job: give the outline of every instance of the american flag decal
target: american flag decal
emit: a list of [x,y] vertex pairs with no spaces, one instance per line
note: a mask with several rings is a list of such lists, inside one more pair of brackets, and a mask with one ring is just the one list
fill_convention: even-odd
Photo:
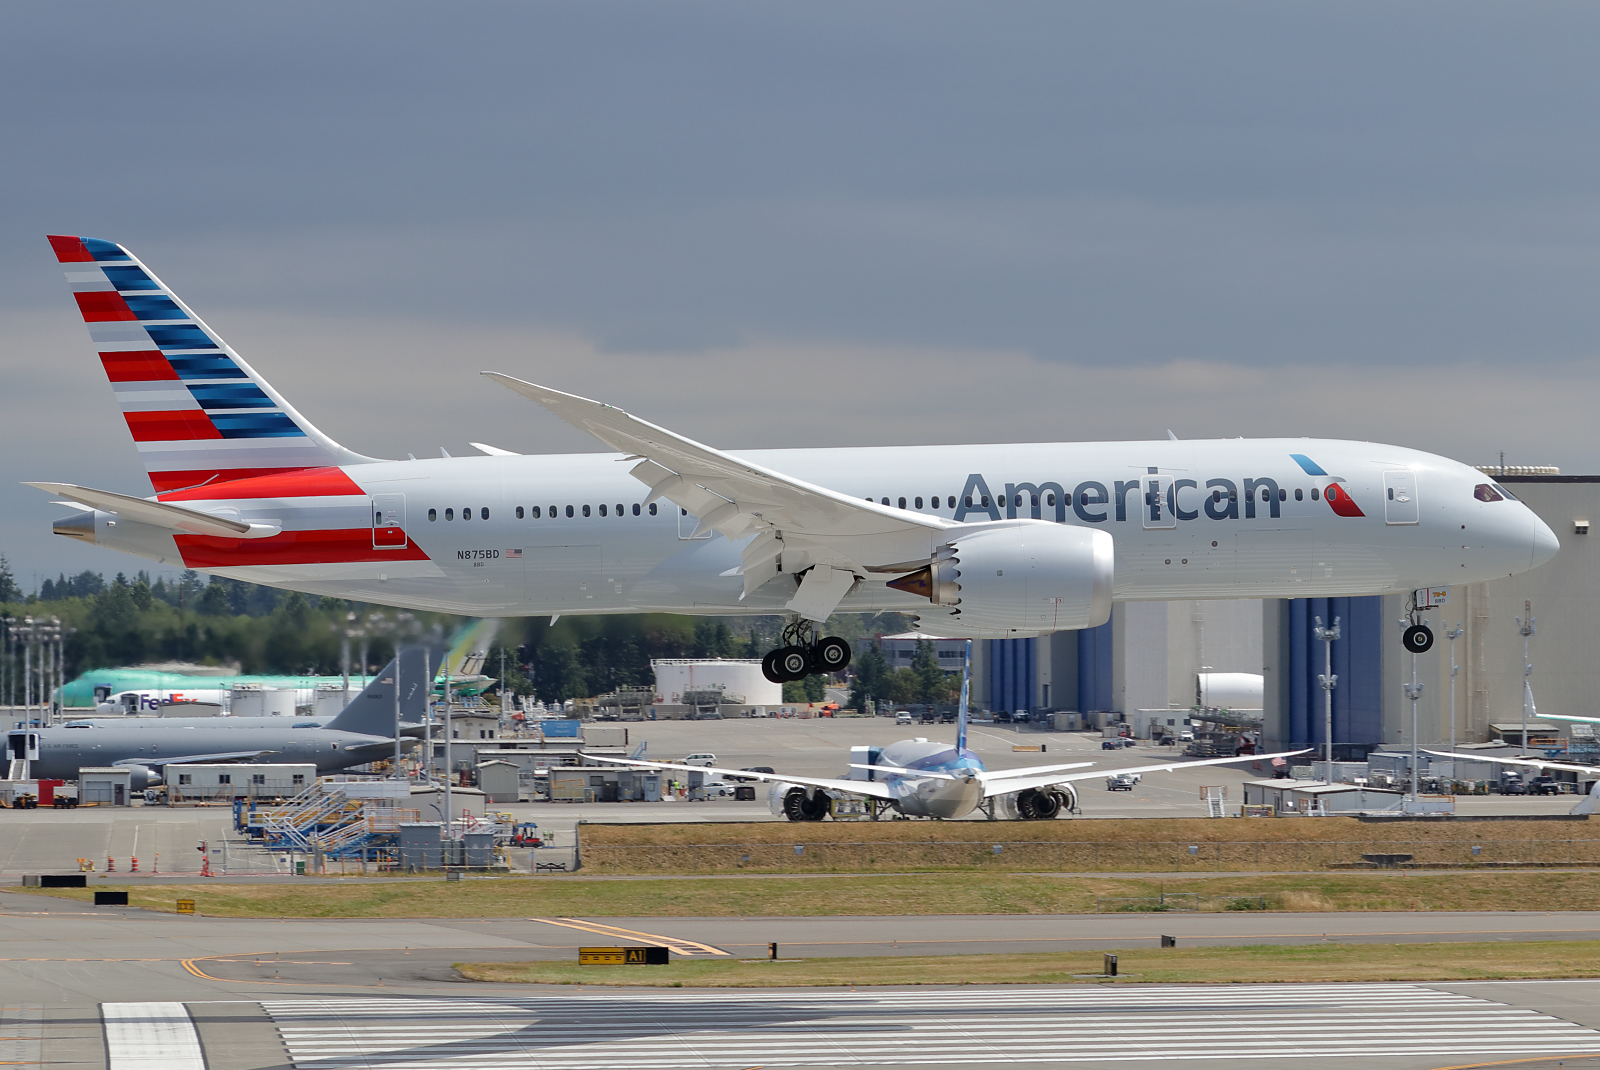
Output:
[[504,552],[505,557],[509,559],[520,559],[523,555],[522,549],[506,549]]

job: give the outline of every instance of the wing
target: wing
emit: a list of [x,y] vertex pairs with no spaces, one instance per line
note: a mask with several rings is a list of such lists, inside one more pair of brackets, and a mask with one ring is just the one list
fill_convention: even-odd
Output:
[[1493,757],[1480,754],[1474,755],[1434,751],[1424,749],[1424,753],[1434,756],[1470,761],[1488,762],[1539,769],[1552,769],[1591,774],[1600,773],[1600,767],[1567,762],[1522,758]]
[[260,538],[279,534],[280,525],[252,523],[211,514],[167,503],[69,484],[31,482],[25,484],[65,498],[73,502],[114,514],[121,518],[176,532],[232,538]]
[[695,535],[714,530],[732,540],[754,536],[742,552],[742,565],[733,572],[744,576],[745,596],[779,574],[807,573],[800,590],[787,608],[815,620],[822,620],[872,571],[912,572],[926,564],[954,521],[850,497],[743,460],[647,422],[615,407],[492,372],[482,373],[530,399],[637,463],[629,471],[648,487],[648,500],[664,497],[698,519]]
[[[766,774],[740,770],[735,774],[741,778],[750,778],[770,782],[790,783],[888,799],[894,798],[887,786],[878,782],[809,777],[783,774]],[[704,773],[708,771],[705,767],[619,758],[596,758],[601,762],[635,767]]]
[[1273,759],[1309,753],[1309,749],[1269,754],[1248,755],[1191,761],[1180,761],[1124,768],[1110,768],[1094,772],[1068,773],[1064,775],[1046,771],[1051,767],[1037,767],[1005,771],[984,780],[985,798],[1061,783],[1068,783],[1111,775],[1153,772],[1168,772],[1178,769]]
[[227,752],[152,759],[139,757],[124,758],[113,762],[112,766],[142,766],[158,768],[173,764],[189,764],[215,762],[246,761],[263,755],[277,753],[269,750],[254,750],[250,751]]

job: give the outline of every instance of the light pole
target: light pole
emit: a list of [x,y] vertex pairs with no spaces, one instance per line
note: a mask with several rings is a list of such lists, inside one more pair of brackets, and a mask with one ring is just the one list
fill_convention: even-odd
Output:
[[1525,601],[1525,615],[1516,619],[1520,634],[1524,641],[1524,687],[1520,746],[1524,755],[1528,752],[1528,724],[1530,708],[1532,704],[1531,683],[1531,674],[1533,667],[1529,659],[1529,638],[1536,633],[1536,619],[1531,616],[1531,601]]
[[1321,616],[1314,616],[1314,637],[1325,646],[1325,672],[1317,677],[1325,695],[1324,741],[1325,761],[1327,765],[1326,779],[1329,783],[1333,783],[1333,723],[1332,714],[1333,694],[1338,678],[1331,671],[1331,643],[1341,637],[1340,618],[1334,616],[1332,628],[1323,628]]
[[11,667],[11,654],[13,643],[12,629],[16,618],[7,616],[0,619],[0,625],[4,626],[3,643],[0,649],[3,654],[0,658],[0,702],[9,708],[14,704],[14,671]]
[[1446,632],[1446,636],[1450,643],[1450,656],[1451,660],[1450,677],[1451,682],[1450,709],[1450,751],[1454,754],[1457,745],[1456,724],[1456,688],[1455,679],[1459,671],[1454,652],[1454,642],[1465,633],[1459,621],[1456,626]]
[[402,768],[403,750],[402,745],[402,724],[401,691],[403,651],[399,641],[402,637],[416,634],[416,620],[411,613],[400,613],[397,618],[397,639],[395,648],[394,671],[394,744],[393,775],[394,779],[402,779]]

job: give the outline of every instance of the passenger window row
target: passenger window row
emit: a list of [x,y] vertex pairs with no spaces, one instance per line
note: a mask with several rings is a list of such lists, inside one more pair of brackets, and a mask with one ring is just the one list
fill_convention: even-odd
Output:
[[[991,507],[991,498],[987,495],[980,496],[976,506],[972,495],[966,495],[962,501],[967,509],[978,508],[987,509]],[[1048,491],[1043,497],[1043,505],[1053,508],[1056,504],[1056,494]],[[1087,491],[1080,495],[1081,505],[1104,504],[1093,499]],[[1041,506],[1040,494],[1029,494],[1028,506],[1036,508]],[[1213,488],[1211,495],[1213,503],[1220,503],[1223,499],[1223,490]],[[924,498],[916,497],[911,500],[911,508],[922,510],[924,506]],[[894,504],[901,509],[908,509],[908,499],[902,496],[897,498]],[[1279,488],[1276,495],[1280,502],[1288,500],[1288,489]],[[1018,492],[1014,497],[1013,506],[1024,507],[1024,495]],[[1297,487],[1294,491],[1294,500],[1301,501],[1305,500],[1305,490]],[[934,495],[929,501],[929,507],[934,510],[940,509],[940,498]],[[1266,502],[1271,500],[1271,489],[1261,488],[1261,501]],[[954,509],[956,505],[956,496],[947,496],[945,508]],[[1321,497],[1319,489],[1314,487],[1310,489],[1310,500],[1317,501]],[[891,506],[891,497],[884,496],[877,501],[884,506]],[[1237,501],[1237,491],[1228,493],[1229,500]],[[874,498],[868,497],[864,501],[873,502]],[[999,501],[1004,504],[1004,496]]]
[[[550,505],[547,513],[540,505],[527,508],[520,506],[515,507],[515,518],[520,519],[528,518],[539,519],[545,516],[554,519],[562,514],[562,507]],[[638,516],[646,513],[651,516],[658,516],[658,505],[652,501],[646,508],[635,502],[631,507],[631,515]],[[564,507],[564,515],[570,518],[576,516],[580,508],[582,517],[591,517],[592,507],[586,504],[579,507],[568,505]],[[616,517],[628,516],[629,511],[625,504],[619,503],[614,506]],[[473,518],[473,509],[469,507],[461,510],[461,519],[468,522]],[[445,508],[443,518],[447,522],[455,520],[455,509]],[[603,516],[611,515],[611,507],[602,503],[598,508],[598,515]],[[438,509],[430,508],[427,515],[431,523],[439,520]],[[480,519],[487,521],[490,517],[490,510],[483,506],[479,512]]]

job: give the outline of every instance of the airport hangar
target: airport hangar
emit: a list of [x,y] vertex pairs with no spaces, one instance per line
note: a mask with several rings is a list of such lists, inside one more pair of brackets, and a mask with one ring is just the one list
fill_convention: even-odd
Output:
[[[974,702],[985,709],[1080,711],[1095,725],[1143,710],[1170,709],[1178,723],[1195,704],[1198,673],[1256,673],[1264,676],[1263,743],[1268,750],[1320,747],[1323,742],[1323,645],[1312,636],[1313,618],[1341,618],[1342,638],[1331,645],[1335,676],[1333,736],[1337,756],[1359,761],[1379,745],[1410,745],[1411,708],[1405,694],[1412,661],[1399,642],[1407,593],[1357,598],[1149,602],[1118,603],[1105,626],[1035,638],[974,642]],[[1552,467],[1484,466],[1496,482],[1509,488],[1549,525],[1563,544],[1555,558],[1535,570],[1496,581],[1453,587],[1448,605],[1423,613],[1436,635],[1432,650],[1417,657],[1418,679],[1425,685],[1417,709],[1421,745],[1449,744],[1451,645],[1445,632],[1459,623],[1465,633],[1456,642],[1456,739],[1461,743],[1489,740],[1492,725],[1521,725],[1523,704],[1522,639],[1515,620],[1530,601],[1538,632],[1531,640],[1532,688],[1539,712],[1600,717],[1600,659],[1593,654],[1600,631],[1600,549],[1589,538],[1590,521],[1600,521],[1600,475],[1562,475]],[[913,640],[886,642],[892,665],[908,665]]]

